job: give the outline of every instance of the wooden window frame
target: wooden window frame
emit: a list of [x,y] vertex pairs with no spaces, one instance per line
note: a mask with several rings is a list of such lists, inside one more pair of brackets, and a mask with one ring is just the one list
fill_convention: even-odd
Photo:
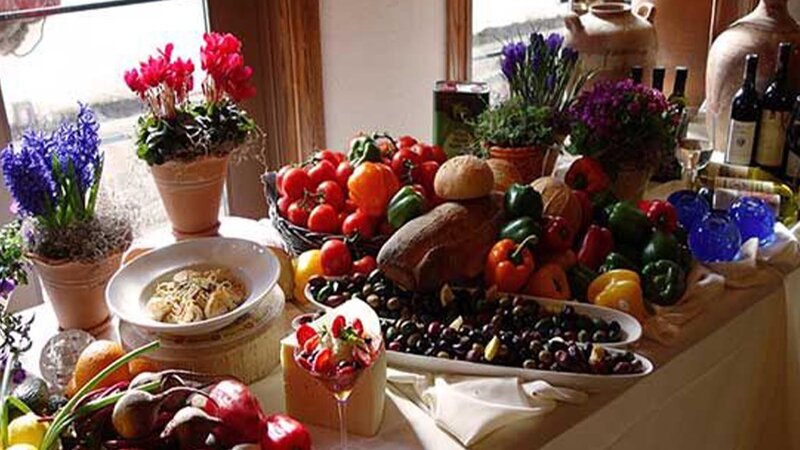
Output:
[[469,81],[472,77],[472,0],[446,0],[446,76],[448,80],[463,81]]

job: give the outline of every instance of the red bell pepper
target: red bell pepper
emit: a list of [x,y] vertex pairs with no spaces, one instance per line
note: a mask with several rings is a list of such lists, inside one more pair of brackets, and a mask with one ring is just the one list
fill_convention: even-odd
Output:
[[558,216],[546,216],[546,221],[544,235],[542,241],[543,246],[550,250],[559,251],[571,248],[574,238],[574,232],[569,223],[565,218]]
[[214,434],[227,449],[239,444],[254,443],[259,442],[261,439],[264,416],[257,398],[253,395],[246,385],[236,380],[223,380],[212,386],[208,391],[208,395],[214,402],[205,402],[204,411],[222,421],[222,425]]
[[578,200],[581,206],[582,214],[582,218],[580,230],[575,230],[578,232],[585,230],[591,225],[593,218],[593,208],[590,196],[587,192],[578,190],[572,190],[573,194]]
[[578,262],[596,271],[606,258],[614,249],[613,235],[610,230],[604,227],[596,225],[591,225],[588,229],[578,253]]
[[565,183],[574,189],[584,191],[590,194],[598,193],[607,189],[610,187],[611,181],[599,161],[591,157],[583,156],[572,163],[565,176]]
[[496,286],[499,291],[512,293],[519,292],[528,280],[534,269],[534,259],[532,254],[526,247],[535,236],[530,236],[517,245],[512,239],[504,239],[497,242],[490,251],[485,266],[485,279],[487,286]]
[[653,200],[651,201],[641,201],[638,203],[639,209],[645,213],[649,221],[654,228],[668,233],[672,233],[677,229],[678,223],[677,213],[673,205],[666,201],[660,200]]
[[303,424],[289,416],[282,414],[273,414],[265,418],[265,428],[260,441],[261,450],[310,450],[312,447],[310,434]]

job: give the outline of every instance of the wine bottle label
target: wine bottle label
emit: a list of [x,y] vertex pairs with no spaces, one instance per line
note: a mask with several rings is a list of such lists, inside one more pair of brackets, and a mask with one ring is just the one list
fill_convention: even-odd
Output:
[[790,151],[787,157],[785,173],[786,178],[793,180],[800,176],[800,156],[795,153]]
[[719,164],[717,176],[723,177],[744,178],[750,178],[750,167],[746,166],[735,165],[729,164]]
[[729,128],[728,139],[728,146],[726,154],[726,163],[750,165],[755,137],[756,127],[756,122],[744,122],[731,119]]
[[770,209],[778,216],[780,212],[780,206],[781,198],[776,194],[770,194],[762,192],[756,192],[732,189],[719,188],[714,190],[712,202],[713,209],[718,210],[726,210],[738,199],[745,196],[763,199]]
[[756,157],[756,163],[763,166],[770,167],[777,167],[782,164],[784,144],[785,145],[786,131],[790,118],[790,112],[770,110],[765,109],[762,113]]
[[757,192],[772,194],[775,192],[775,187],[774,183],[768,181],[749,179],[717,176],[714,180],[714,190],[721,189],[729,189],[738,191]]

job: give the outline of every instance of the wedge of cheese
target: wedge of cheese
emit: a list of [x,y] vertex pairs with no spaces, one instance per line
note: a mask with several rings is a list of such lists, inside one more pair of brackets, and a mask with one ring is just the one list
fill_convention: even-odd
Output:
[[[302,422],[338,430],[339,423],[337,406],[333,394],[324,387],[320,381],[316,379],[295,362],[294,353],[297,343],[294,333],[281,340],[281,359],[285,397],[286,413]],[[365,436],[374,436],[379,430],[383,417],[385,399],[387,359],[384,350],[379,358],[361,374],[349,398],[347,406],[347,428],[349,433]],[[361,318],[366,330],[372,334],[380,335],[380,324],[372,309],[360,300],[351,300],[330,312],[312,324],[318,327],[340,314],[351,319],[357,317]]]

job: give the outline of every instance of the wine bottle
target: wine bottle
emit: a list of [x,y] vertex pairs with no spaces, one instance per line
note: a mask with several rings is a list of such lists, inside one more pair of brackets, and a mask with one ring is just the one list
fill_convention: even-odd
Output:
[[679,65],[676,69],[675,77],[672,92],[668,98],[669,103],[677,106],[681,111],[686,105],[685,89],[688,77],[688,68]]
[[758,55],[754,54],[747,54],[746,59],[743,84],[734,96],[732,103],[725,159],[726,163],[745,165],[750,164],[755,146],[756,132],[761,109],[761,103],[755,86]]
[[653,89],[655,89],[659,91],[663,91],[664,80],[666,72],[666,69],[662,66],[658,66],[653,68],[652,75],[652,85]]
[[780,175],[782,171],[783,155],[785,143],[786,132],[791,115],[793,100],[788,82],[788,66],[792,48],[790,43],[784,42],[779,44],[779,54],[775,74],[765,91],[762,100],[762,108],[760,120],[758,138],[756,142],[755,159],[756,165],[767,171]]
[[708,179],[713,179],[717,177],[735,178],[766,181],[781,182],[781,179],[768,172],[756,167],[729,164],[714,162],[710,162],[699,174]]
[[643,70],[642,66],[640,66],[636,65],[636,66],[631,67],[630,73],[630,77],[636,85],[637,84],[641,84],[643,77]]
[[798,189],[798,180],[800,177],[800,95],[796,99],[790,123],[787,130],[784,154],[783,171],[783,179],[794,188]]
[[[714,205],[711,205],[716,209],[725,209],[738,198],[744,196],[757,196],[774,205],[779,219],[786,224],[791,224],[797,221],[798,211],[797,198],[791,187],[781,182],[747,178],[739,178],[720,176],[711,176],[707,172],[698,176],[699,185],[713,191]],[[753,175],[758,172],[748,172]]]

